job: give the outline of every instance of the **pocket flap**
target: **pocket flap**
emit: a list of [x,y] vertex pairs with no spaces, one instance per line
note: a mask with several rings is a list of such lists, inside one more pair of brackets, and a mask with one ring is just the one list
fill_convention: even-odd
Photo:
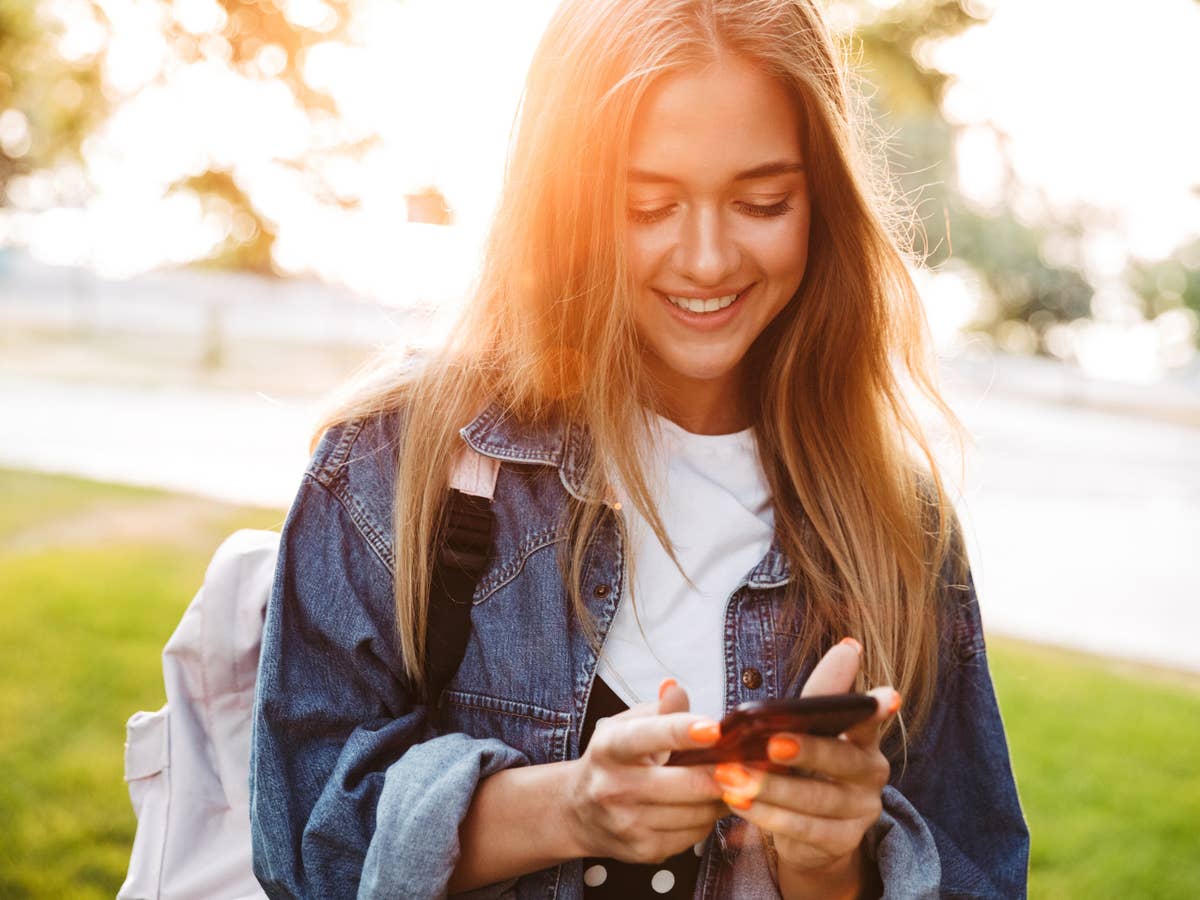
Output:
[[169,766],[169,748],[168,707],[164,706],[156,712],[137,711],[127,722],[127,737],[125,747],[125,781],[132,781],[156,775]]

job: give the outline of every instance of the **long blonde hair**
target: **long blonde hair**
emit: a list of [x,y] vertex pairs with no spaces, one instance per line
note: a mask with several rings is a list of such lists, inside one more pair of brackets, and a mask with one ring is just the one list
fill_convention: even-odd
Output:
[[863,684],[892,684],[905,696],[909,732],[929,713],[937,661],[939,572],[950,550],[952,518],[928,441],[901,387],[905,377],[953,422],[934,385],[923,311],[908,269],[888,179],[864,139],[864,122],[841,52],[812,0],[567,0],[555,14],[534,56],[520,108],[502,195],[474,294],[444,349],[411,372],[377,369],[321,428],[394,408],[405,411],[397,458],[395,599],[403,664],[414,685],[422,686],[432,553],[440,527],[449,461],[462,444],[458,432],[487,402],[497,402],[521,421],[533,423],[551,417],[584,425],[594,442],[584,495],[568,502],[561,559],[565,585],[585,630],[595,635],[580,592],[584,553],[615,476],[665,547],[670,548],[635,450],[660,400],[646,375],[631,313],[632,289],[624,252],[626,158],[635,110],[655,78],[732,53],[752,61],[788,86],[800,108],[812,212],[809,259],[802,286],[749,352],[756,377],[746,390],[765,474],[773,494],[777,535],[794,573],[787,589],[788,608],[803,616],[793,624],[792,676],[833,641],[852,634],[865,646]]

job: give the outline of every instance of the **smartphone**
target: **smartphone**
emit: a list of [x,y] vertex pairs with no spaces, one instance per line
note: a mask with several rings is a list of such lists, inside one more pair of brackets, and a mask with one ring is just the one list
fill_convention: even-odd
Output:
[[854,725],[871,717],[876,712],[877,704],[874,696],[852,693],[793,699],[748,702],[738,706],[721,721],[721,738],[712,747],[674,751],[667,760],[667,765],[701,765],[732,761],[768,761],[766,746],[771,736],[782,731],[835,737]]

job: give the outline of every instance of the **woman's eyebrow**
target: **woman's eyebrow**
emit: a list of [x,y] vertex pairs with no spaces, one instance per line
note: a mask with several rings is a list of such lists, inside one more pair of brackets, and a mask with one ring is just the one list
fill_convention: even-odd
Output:
[[[734,176],[733,181],[740,181],[751,180],[803,171],[805,167],[803,163],[786,160],[781,160],[765,163],[739,173]],[[669,175],[632,167],[628,172],[628,178],[631,183],[668,184],[680,184],[679,180]]]

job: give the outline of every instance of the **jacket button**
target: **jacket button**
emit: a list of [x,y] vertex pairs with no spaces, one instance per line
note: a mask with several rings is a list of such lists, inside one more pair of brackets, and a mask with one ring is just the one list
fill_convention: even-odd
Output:
[[741,680],[744,686],[749,689],[757,689],[761,687],[763,679],[760,671],[754,668],[746,667],[741,674]]
[[593,593],[596,598],[604,598],[610,593],[610,586],[606,584],[598,584],[594,589]]

